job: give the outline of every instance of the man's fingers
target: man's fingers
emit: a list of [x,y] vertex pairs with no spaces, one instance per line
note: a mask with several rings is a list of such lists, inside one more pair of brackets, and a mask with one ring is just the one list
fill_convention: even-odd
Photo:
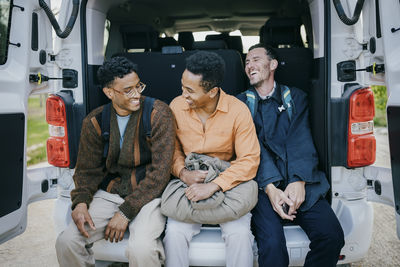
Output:
[[89,235],[84,226],[84,222],[86,222],[82,219],[81,219],[77,221],[76,225],[80,233],[87,238],[89,238]]
[[279,215],[282,219],[285,219],[293,221],[294,218],[292,218],[294,217],[286,214],[285,213],[283,210],[282,206],[278,206],[277,208],[276,206],[276,210]]
[[289,216],[295,214],[293,213],[297,210],[296,209],[295,205],[291,206],[289,208],[288,214]]
[[194,195],[192,194],[186,194],[186,196],[189,200],[193,200]]
[[109,240],[112,244],[115,236],[115,231],[116,230],[112,229],[111,228],[109,236]]
[[290,206],[293,206],[294,205],[293,201],[289,198],[282,192],[280,195],[281,199],[282,200],[287,204]]
[[188,199],[191,200],[193,196],[193,190],[192,192],[191,188],[187,188],[185,191],[185,194]]
[[111,231],[110,226],[107,226],[105,232],[105,240],[108,240],[110,233],[110,229]]
[[[122,241],[124,236],[124,232],[126,231],[121,231],[119,235],[119,241]],[[118,239],[115,241],[118,242]]]
[[87,220],[89,226],[93,231],[96,230],[94,223],[90,215],[88,215],[86,219],[86,222]]

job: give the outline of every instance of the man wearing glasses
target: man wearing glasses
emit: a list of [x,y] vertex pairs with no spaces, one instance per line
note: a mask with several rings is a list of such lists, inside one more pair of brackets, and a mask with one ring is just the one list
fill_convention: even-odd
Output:
[[130,235],[126,252],[130,266],[161,266],[164,259],[164,251],[159,237],[164,229],[165,219],[160,212],[160,196],[169,180],[175,139],[175,125],[172,113],[168,106],[161,101],[155,99],[150,117],[151,137],[146,136],[143,125],[143,115],[144,98],[141,94],[146,86],[137,75],[136,65],[122,57],[115,57],[104,62],[97,74],[105,95],[111,100],[108,151],[104,156],[106,143],[102,135],[102,122],[105,105],[94,110],[83,120],[77,163],[74,176],[75,189],[71,191],[72,209],[72,222],[58,237],[56,243],[57,258],[61,266],[94,266],[95,262],[91,249],[93,242],[104,238],[112,242],[121,241],[128,226]]

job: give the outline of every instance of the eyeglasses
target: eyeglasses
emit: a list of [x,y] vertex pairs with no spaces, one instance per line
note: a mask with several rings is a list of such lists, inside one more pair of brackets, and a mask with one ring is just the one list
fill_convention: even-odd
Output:
[[136,86],[132,87],[131,88],[130,90],[126,92],[122,92],[113,88],[112,89],[120,94],[124,95],[129,98],[130,98],[137,95],[141,94],[145,89],[146,88],[146,84],[139,82]]

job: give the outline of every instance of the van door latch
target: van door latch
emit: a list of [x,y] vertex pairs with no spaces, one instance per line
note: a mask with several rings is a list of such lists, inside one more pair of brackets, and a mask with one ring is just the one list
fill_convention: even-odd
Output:
[[373,64],[362,69],[356,69],[356,64],[355,60],[348,60],[350,61],[345,61],[337,63],[337,77],[338,81],[343,82],[351,82],[356,80],[356,72],[359,71],[364,71],[372,73],[374,75],[385,72],[385,69],[384,64],[377,64],[374,62]]
[[62,72],[62,78],[56,77],[49,77],[40,73],[40,72],[36,74],[30,74],[29,77],[29,82],[33,83],[37,83],[39,85],[43,83],[44,82],[51,80],[62,80],[62,87],[65,88],[76,88],[78,85],[78,73],[76,70],[70,69],[63,69]]

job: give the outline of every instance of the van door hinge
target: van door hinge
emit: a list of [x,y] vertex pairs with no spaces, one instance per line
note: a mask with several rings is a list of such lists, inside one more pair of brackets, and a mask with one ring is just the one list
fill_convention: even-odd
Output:
[[372,189],[373,189],[375,193],[379,196],[382,194],[382,186],[380,181],[378,180],[369,180],[368,178],[367,183],[367,188]]
[[57,186],[57,179],[51,179],[47,180],[48,179],[44,180],[43,180],[41,184],[41,192],[43,193],[47,193],[50,187],[51,188],[55,186]]
[[368,44],[367,42],[361,43],[357,40],[354,38],[346,38],[343,50],[342,50],[346,57],[350,59],[357,59],[364,50],[368,50]]
[[52,62],[56,63],[57,66],[62,69],[66,69],[70,68],[71,64],[72,64],[73,60],[72,54],[70,49],[62,49],[56,54],[49,54],[49,61]]
[[394,197],[392,177],[391,169],[387,168],[372,166],[368,166],[363,169],[363,174],[366,180],[367,184],[367,200],[370,201],[386,204],[390,206],[394,206]]

